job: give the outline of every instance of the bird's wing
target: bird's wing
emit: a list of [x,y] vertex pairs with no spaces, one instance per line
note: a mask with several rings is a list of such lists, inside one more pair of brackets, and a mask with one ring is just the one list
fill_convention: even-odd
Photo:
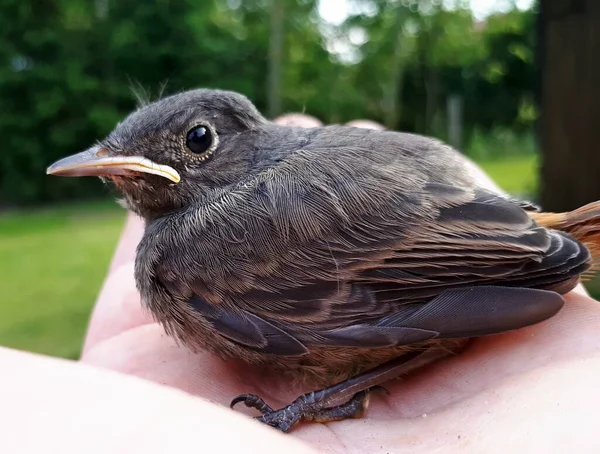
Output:
[[[390,187],[370,186],[368,178],[358,192],[348,185],[324,184],[322,180],[293,187],[269,178],[257,183],[248,199],[241,195],[222,200],[211,208],[211,217],[199,216],[203,238],[186,249],[194,254],[199,266],[189,270],[190,259],[182,261],[190,277],[181,285],[182,276],[158,265],[157,276],[169,290],[179,295],[214,328],[233,342],[268,353],[297,356],[316,346],[385,347],[412,343],[432,338],[463,337],[496,333],[533,324],[551,316],[562,306],[562,298],[548,289],[562,294],[574,286],[578,277],[589,265],[589,251],[568,236],[538,227],[519,205],[487,190],[469,190],[438,183],[415,183],[412,190],[401,189],[390,180]],[[223,223],[227,228],[213,229],[215,223]],[[215,209],[223,211],[215,217]]]

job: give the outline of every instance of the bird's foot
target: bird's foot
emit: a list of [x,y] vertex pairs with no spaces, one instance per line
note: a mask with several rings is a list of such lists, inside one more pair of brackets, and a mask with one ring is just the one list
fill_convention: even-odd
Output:
[[336,406],[331,406],[327,404],[333,400],[338,390],[336,386],[305,394],[299,397],[290,404],[278,410],[273,410],[261,397],[251,394],[246,394],[238,396],[230,403],[231,408],[242,401],[247,407],[254,408],[260,411],[263,415],[254,418],[283,432],[289,432],[299,421],[310,421],[322,423],[334,421],[339,421],[351,418],[360,418],[368,407],[370,394],[374,392],[383,392],[388,393],[386,389],[380,386],[374,386],[357,393],[346,402]]
[[299,421],[329,422],[361,417],[368,406],[370,394],[377,391],[388,393],[380,384],[416,368],[447,355],[445,350],[426,349],[412,351],[381,365],[323,389],[305,394],[299,397],[290,404],[278,410],[274,410],[259,396],[248,394],[237,396],[230,404],[231,408],[242,401],[247,407],[256,408],[263,415],[255,418],[283,432],[289,432]]

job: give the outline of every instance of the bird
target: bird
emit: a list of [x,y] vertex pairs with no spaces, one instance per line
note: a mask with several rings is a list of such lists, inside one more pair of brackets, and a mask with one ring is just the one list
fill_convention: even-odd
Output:
[[136,106],[108,135],[86,150],[58,160],[47,168],[48,175],[77,177],[96,176],[113,183],[127,209],[144,218],[144,233],[136,252],[134,275],[143,305],[170,336],[193,351],[207,351],[219,357],[277,371],[285,381],[308,383],[314,391],[301,395],[283,408],[272,408],[262,397],[249,393],[232,398],[231,407],[241,403],[259,410],[257,420],[286,433],[301,423],[336,421],[363,416],[373,392],[386,391],[383,383],[422,366],[463,351],[471,339],[519,329],[552,318],[565,305],[563,296],[594,271],[600,253],[600,201],[566,213],[547,213],[529,201],[517,199],[479,183],[477,172],[461,153],[438,139],[413,133],[332,125],[307,128],[276,124],[263,116],[248,97],[233,91],[198,87]]

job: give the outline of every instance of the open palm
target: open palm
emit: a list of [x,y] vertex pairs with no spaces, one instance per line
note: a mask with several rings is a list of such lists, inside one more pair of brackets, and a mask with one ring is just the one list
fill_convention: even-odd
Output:
[[[463,354],[431,366],[415,375],[386,385],[391,395],[374,395],[365,418],[332,423],[300,425],[291,433],[320,450],[331,452],[399,452],[443,448],[450,452],[469,447],[475,452],[483,446],[503,452],[510,449],[511,443],[522,448],[525,441],[540,449],[547,441],[559,453],[561,441],[573,448],[575,429],[580,436],[595,402],[600,404],[600,396],[590,375],[600,367],[598,352],[600,344],[600,306],[579,288],[567,296],[567,305],[556,317],[536,326],[510,333],[479,339]],[[143,227],[139,219],[130,216],[90,323],[82,361],[163,384],[225,406],[239,393],[255,393],[261,395],[274,407],[283,406],[308,389],[296,389],[266,372],[235,362],[225,362],[207,353],[195,354],[176,344],[142,309],[133,278],[135,247],[141,236]],[[578,442],[590,449],[589,440],[578,436]],[[564,424],[575,416],[571,426]]]

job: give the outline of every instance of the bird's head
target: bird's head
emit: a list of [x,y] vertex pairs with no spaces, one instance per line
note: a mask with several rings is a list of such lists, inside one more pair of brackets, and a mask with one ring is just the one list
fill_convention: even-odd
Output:
[[199,89],[170,96],[141,107],[126,118],[104,139],[87,150],[57,161],[47,169],[47,174],[63,176],[95,176],[111,179],[122,193],[129,208],[143,217],[152,218],[177,210],[197,200],[212,189],[223,187],[239,181],[248,170],[254,158],[255,144],[268,123],[247,98],[237,93],[219,90]]

